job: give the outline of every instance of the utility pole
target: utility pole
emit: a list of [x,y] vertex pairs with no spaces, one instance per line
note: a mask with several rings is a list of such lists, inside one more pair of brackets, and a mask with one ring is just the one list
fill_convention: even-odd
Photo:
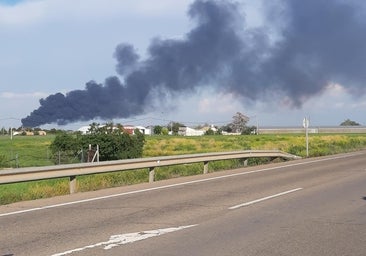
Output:
[[309,146],[308,135],[309,119],[310,118],[306,117],[303,120],[303,127],[305,128],[306,140],[306,155],[308,158],[309,154]]

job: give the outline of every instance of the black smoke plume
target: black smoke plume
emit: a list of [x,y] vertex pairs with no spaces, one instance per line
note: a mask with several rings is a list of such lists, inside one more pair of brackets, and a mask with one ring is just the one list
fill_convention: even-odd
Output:
[[65,124],[76,121],[85,121],[97,118],[105,119],[124,118],[145,113],[154,106],[154,100],[159,99],[162,106],[166,97],[174,97],[184,93],[194,93],[197,88],[207,86],[214,87],[217,91],[232,93],[245,103],[260,100],[275,100],[286,99],[290,107],[300,107],[309,98],[324,91],[329,83],[340,83],[351,93],[355,95],[365,92],[364,82],[366,78],[365,66],[366,62],[366,26],[365,7],[362,1],[324,0],[279,0],[266,3],[266,25],[259,28],[248,28],[241,7],[238,3],[227,0],[196,0],[190,7],[188,15],[197,25],[181,39],[162,40],[154,39],[149,46],[147,58],[142,60],[131,44],[118,44],[114,55],[117,61],[116,71],[120,76],[108,77],[102,85],[92,81],[87,83],[85,89],[72,91],[66,94],[57,93],[40,100],[40,107],[22,120],[23,126],[32,127],[48,123]]

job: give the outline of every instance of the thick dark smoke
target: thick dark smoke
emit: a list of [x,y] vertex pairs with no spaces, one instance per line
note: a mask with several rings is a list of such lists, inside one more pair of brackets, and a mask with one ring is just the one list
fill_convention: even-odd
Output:
[[286,99],[290,107],[300,107],[309,98],[324,91],[329,83],[340,83],[355,95],[365,92],[366,34],[365,11],[364,6],[356,5],[363,1],[325,0],[277,0],[266,6],[267,26],[260,28],[247,28],[245,18],[238,3],[222,0],[196,0],[190,7],[188,14],[197,24],[182,40],[168,40],[154,39],[148,50],[148,57],[142,61],[131,44],[118,44],[114,55],[117,61],[116,71],[121,76],[108,77],[103,85],[92,81],[87,83],[85,89],[72,91],[64,95],[59,93],[40,100],[40,107],[22,120],[23,126],[32,127],[48,123],[66,124],[71,122],[91,120],[95,118],[109,119],[116,118],[124,118],[145,113],[153,107],[153,101],[159,99],[164,106],[164,99],[186,93],[194,93],[198,87],[207,86],[214,87],[217,91],[234,93],[243,103],[259,100],[272,100]]

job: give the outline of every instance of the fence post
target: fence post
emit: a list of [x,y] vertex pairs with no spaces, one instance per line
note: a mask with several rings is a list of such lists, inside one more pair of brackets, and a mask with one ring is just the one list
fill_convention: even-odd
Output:
[[149,170],[149,183],[155,182],[154,181],[155,171],[155,167],[150,167]]
[[89,144],[87,155],[87,161],[88,163],[92,161],[92,155],[91,144]]
[[99,156],[100,156],[99,152],[100,148],[99,150],[99,145],[97,145],[97,162],[99,162]]
[[16,168],[19,168],[19,164],[18,153],[16,153],[16,159],[15,157],[16,163]]
[[80,161],[81,163],[84,162],[84,153],[82,148],[81,151],[81,157]]
[[76,176],[70,176],[69,179],[69,184],[70,194],[76,193],[77,192],[76,183]]
[[208,164],[209,162],[208,161],[204,161],[204,172],[202,173],[207,174],[208,172]]

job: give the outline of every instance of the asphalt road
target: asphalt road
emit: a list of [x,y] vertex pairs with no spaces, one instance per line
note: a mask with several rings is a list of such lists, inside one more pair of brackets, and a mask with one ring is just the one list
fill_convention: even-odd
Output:
[[260,166],[158,182],[78,194],[48,199],[17,203],[0,207],[0,256],[25,255],[214,255],[366,255],[366,151],[333,156],[292,161],[283,163]]

